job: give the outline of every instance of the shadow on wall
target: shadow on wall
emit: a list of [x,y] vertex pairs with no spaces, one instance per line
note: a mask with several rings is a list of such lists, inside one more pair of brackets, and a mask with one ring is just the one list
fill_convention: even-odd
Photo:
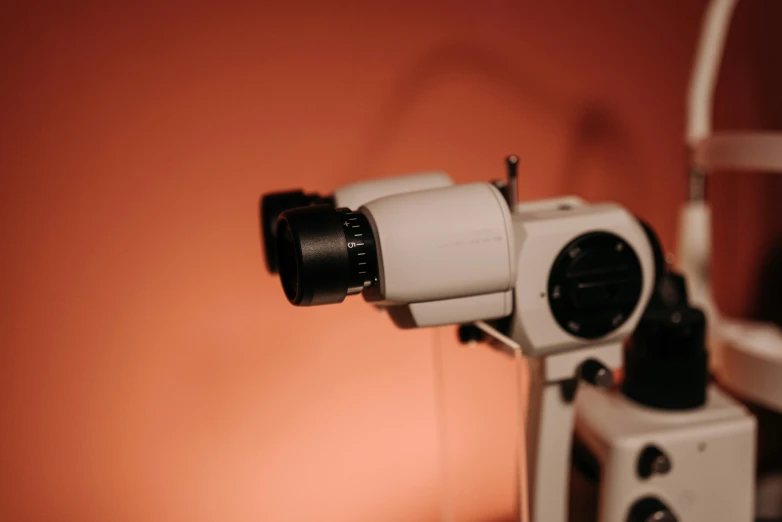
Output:
[[752,30],[749,34],[750,61],[752,65],[753,75],[757,80],[753,86],[753,95],[756,96],[762,109],[761,120],[765,128],[769,129],[773,128],[782,129],[782,103],[779,98],[779,93],[782,86],[782,71],[779,66],[782,61],[782,35],[779,31],[779,21],[782,17],[782,4],[776,0],[752,0],[751,4],[742,7],[751,8],[750,15],[750,22]]
[[412,113],[423,93],[437,84],[439,80],[447,81],[451,75],[467,72],[473,77],[485,79],[512,95],[518,107],[533,106],[538,110],[551,113],[554,118],[564,118],[573,113],[575,105],[555,84],[544,84],[539,77],[529,76],[523,71],[516,70],[508,59],[489,50],[464,42],[457,42],[435,48],[411,67],[398,83],[391,97],[383,104],[368,132],[364,144],[360,147],[353,164],[344,170],[353,179],[358,179],[377,159],[399,133],[406,119]]
[[344,169],[348,179],[359,179],[385,152],[388,146],[401,131],[405,121],[415,109],[423,93],[451,75],[467,72],[472,76],[488,80],[500,90],[511,94],[517,109],[532,106],[558,120],[567,122],[571,132],[567,139],[567,152],[562,173],[556,173],[561,181],[560,193],[576,194],[589,200],[615,200],[634,208],[642,196],[636,182],[646,176],[637,151],[615,111],[605,103],[590,101],[584,102],[572,99],[554,84],[546,84],[539,76],[531,76],[515,68],[508,59],[489,50],[466,43],[447,44],[433,50],[416,63],[402,79],[374,119],[353,164]]
[[[782,3],[771,0],[762,0],[756,4],[752,3],[751,22],[752,30],[749,34],[750,52],[753,76],[757,79],[753,84],[753,94],[758,101],[759,118],[764,130],[782,129],[782,104],[778,95],[782,88],[782,72],[778,66],[782,61],[782,34],[778,32],[779,21],[782,17]],[[772,231],[770,235],[775,239],[767,243],[768,247],[759,266],[756,293],[757,299],[753,312],[753,317],[759,320],[772,322],[782,327],[782,213],[778,213],[778,200],[782,193],[782,178],[778,175],[754,174],[763,177],[761,181],[771,214],[766,217],[764,224]]]
[[562,193],[573,193],[591,201],[616,201],[635,209],[643,195],[638,187],[638,182],[647,176],[635,146],[614,110],[604,103],[598,102],[587,102],[579,109],[577,118],[568,141],[569,146],[562,177]]

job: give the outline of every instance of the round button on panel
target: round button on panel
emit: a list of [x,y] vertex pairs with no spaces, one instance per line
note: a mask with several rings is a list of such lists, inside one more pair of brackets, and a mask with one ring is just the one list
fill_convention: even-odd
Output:
[[374,284],[377,273],[377,253],[372,229],[366,217],[361,213],[343,209],[335,209],[333,205],[321,204],[291,209],[282,213],[278,219],[276,234],[280,279],[286,296],[291,303],[298,306],[318,305],[342,302],[346,296],[358,293]]
[[577,237],[562,250],[553,264],[548,280],[548,298],[551,311],[559,325],[574,336],[589,339],[601,337],[619,328],[630,317],[641,297],[643,277],[639,258],[630,245],[617,235],[606,232],[594,232]]
[[637,472],[640,478],[645,479],[655,475],[662,475],[668,473],[671,469],[672,465],[670,459],[662,450],[655,446],[649,445],[644,448],[639,455],[637,463]]
[[645,497],[638,500],[632,505],[625,522],[679,522],[678,518],[674,514],[662,501],[654,497]]

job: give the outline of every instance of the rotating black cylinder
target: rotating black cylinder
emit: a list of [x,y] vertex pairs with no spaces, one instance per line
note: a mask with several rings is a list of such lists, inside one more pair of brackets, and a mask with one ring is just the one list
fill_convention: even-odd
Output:
[[708,380],[708,356],[705,345],[706,318],[702,311],[688,305],[684,277],[669,271],[661,280],[649,305],[637,327],[625,352],[625,377],[622,389],[625,395],[636,402],[649,407],[667,410],[685,410],[699,407],[705,403]]
[[306,194],[300,190],[289,191],[266,194],[261,198],[260,209],[260,220],[264,251],[264,256],[267,268],[272,273],[277,273],[278,267],[276,240],[276,226],[279,216],[287,210],[319,204],[333,204],[333,199],[328,196],[323,196],[316,194]]
[[359,293],[377,282],[377,254],[373,231],[366,217],[361,213],[322,204],[288,210],[280,215],[276,228],[276,244],[281,282],[286,296],[291,303],[298,306],[318,305],[342,302],[347,295]]

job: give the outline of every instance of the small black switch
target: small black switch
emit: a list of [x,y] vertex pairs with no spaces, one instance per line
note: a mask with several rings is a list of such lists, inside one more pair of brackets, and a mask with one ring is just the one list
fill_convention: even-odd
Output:
[[584,380],[595,386],[602,388],[610,388],[613,384],[613,375],[610,369],[598,361],[593,359],[589,359],[582,364],[579,370],[580,377]]
[[471,324],[464,324],[459,326],[458,331],[458,336],[460,343],[465,344],[472,342],[479,342],[483,340],[485,335],[483,331],[475,325]]
[[658,447],[651,445],[645,447],[641,452],[638,459],[637,467],[638,475],[644,479],[648,478],[654,474],[662,475],[668,473],[671,469],[672,465],[669,457],[662,452]]
[[678,519],[666,505],[656,498],[652,497],[645,497],[635,502],[631,508],[625,522],[678,522]]

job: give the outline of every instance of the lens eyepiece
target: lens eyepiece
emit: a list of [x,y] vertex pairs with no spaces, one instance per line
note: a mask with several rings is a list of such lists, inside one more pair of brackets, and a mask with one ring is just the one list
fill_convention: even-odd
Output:
[[278,270],[278,264],[276,242],[276,224],[279,217],[286,210],[317,204],[333,203],[332,198],[313,194],[306,194],[300,190],[265,194],[261,200],[260,211],[261,227],[263,239],[265,261],[268,271],[275,274]]
[[366,217],[362,214],[345,209],[335,209],[332,205],[322,204],[288,210],[280,215],[276,229],[279,270],[282,286],[288,300],[294,305],[303,306],[337,303],[342,302],[347,295],[358,293],[375,282],[377,274],[377,257],[373,232]]

